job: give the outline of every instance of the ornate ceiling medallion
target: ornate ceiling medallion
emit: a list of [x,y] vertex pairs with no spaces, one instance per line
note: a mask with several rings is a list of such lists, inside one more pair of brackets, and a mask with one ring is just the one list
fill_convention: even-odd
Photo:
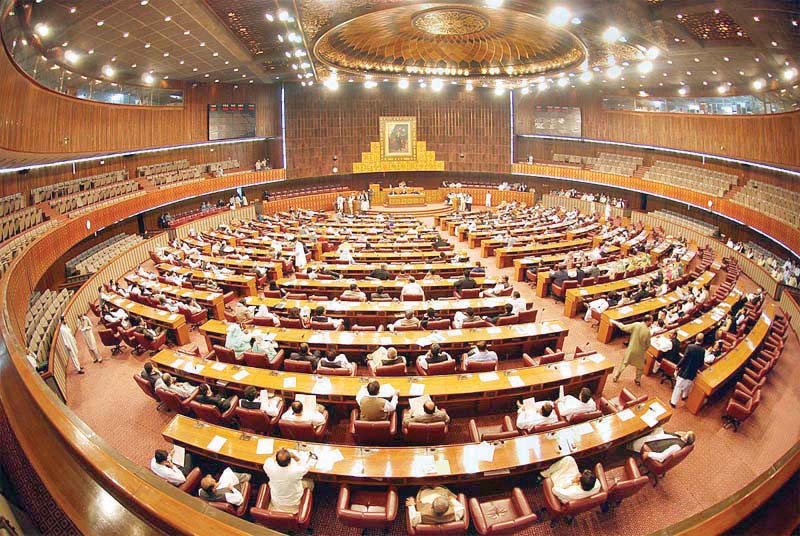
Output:
[[428,10],[417,14],[412,17],[412,27],[432,35],[443,36],[456,36],[472,34],[485,30],[489,25],[488,20],[479,13],[473,10],[461,8],[451,8],[444,7]]

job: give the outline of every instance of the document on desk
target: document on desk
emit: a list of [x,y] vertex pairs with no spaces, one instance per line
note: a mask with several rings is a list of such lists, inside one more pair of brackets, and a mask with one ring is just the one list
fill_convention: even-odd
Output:
[[326,377],[320,377],[315,383],[312,389],[312,393],[316,394],[325,395],[329,395],[332,391],[332,384],[330,378]]
[[511,375],[507,376],[509,383],[512,387],[517,388],[525,386],[525,382],[522,379],[522,378],[516,375]]
[[497,372],[485,372],[477,374],[481,382],[490,382],[499,380],[499,376],[498,376]]
[[648,426],[652,428],[658,426],[658,419],[651,411],[647,411],[640,417]]
[[629,408],[619,412],[616,414],[620,420],[624,422],[634,417],[635,416],[634,412],[630,409]]
[[213,439],[207,445],[206,449],[213,452],[219,452],[222,447],[226,442],[226,438],[221,436],[215,435]]
[[436,471],[434,455],[417,455],[413,457],[412,466],[412,474],[417,475],[425,475],[434,473]]
[[619,313],[623,314],[627,314],[633,311],[633,308],[630,306],[623,306],[618,309]]
[[572,427],[572,433],[577,437],[594,432],[592,427],[591,422],[584,422],[580,424]]
[[606,359],[603,355],[599,353],[596,353],[589,356],[587,356],[589,360],[597,364],[601,363],[602,362]]
[[185,360],[183,359],[177,359],[171,363],[170,366],[172,368],[178,369],[179,368],[184,364]]
[[479,461],[492,462],[494,457],[495,447],[493,444],[483,441],[477,445],[477,447],[475,450],[476,459]]
[[393,337],[384,336],[380,338],[380,344],[383,346],[387,346],[392,344],[393,342]]
[[239,381],[243,380],[245,377],[249,376],[249,372],[248,371],[243,369],[238,372],[231,377],[235,380]]
[[259,438],[257,443],[256,454],[260,455],[269,454],[273,452],[274,448],[274,438]]
[[290,377],[285,377],[283,383],[283,387],[286,389],[292,389],[296,387],[296,377],[292,376]]
[[222,371],[226,369],[227,368],[227,364],[222,362],[215,362],[210,368],[217,371]]
[[451,470],[449,460],[445,458],[434,461],[434,469],[437,474],[442,475],[450,474]]
[[315,470],[320,471],[330,471],[337,462],[344,460],[344,457],[342,453],[338,448],[332,449],[328,447],[317,449],[316,453],[318,457],[315,466]]
[[425,388],[425,384],[420,382],[416,382],[411,385],[409,391],[409,396],[416,397],[421,396],[424,392]]
[[495,327],[490,327],[485,330],[489,334],[498,334],[502,333],[502,329],[501,327],[493,326]]
[[658,417],[666,412],[666,409],[658,402],[654,402],[650,407],[649,412],[653,413],[655,417]]
[[390,398],[394,395],[396,391],[391,384],[385,383],[387,384],[381,384],[378,396],[382,398]]

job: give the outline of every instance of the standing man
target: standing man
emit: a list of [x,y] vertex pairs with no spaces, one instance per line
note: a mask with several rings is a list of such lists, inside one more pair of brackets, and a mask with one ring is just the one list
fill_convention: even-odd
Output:
[[675,386],[670,401],[670,405],[675,408],[679,398],[685,401],[687,397],[699,370],[703,366],[705,355],[705,350],[702,344],[705,335],[701,333],[696,336],[695,342],[689,345],[686,350],[684,356],[678,364],[676,374],[677,374]]
[[84,371],[80,364],[78,357],[78,349],[76,340],[72,331],[63,315],[60,319],[60,336],[65,351],[77,370],[78,374],[84,374]]
[[630,365],[636,367],[635,385],[641,385],[641,378],[645,363],[645,355],[650,345],[650,329],[653,319],[651,315],[646,315],[643,322],[636,322],[629,325],[625,325],[618,321],[612,321],[615,326],[624,332],[630,334],[630,338],[627,352],[623,360],[617,368],[613,377],[613,381],[617,382],[622,372]]

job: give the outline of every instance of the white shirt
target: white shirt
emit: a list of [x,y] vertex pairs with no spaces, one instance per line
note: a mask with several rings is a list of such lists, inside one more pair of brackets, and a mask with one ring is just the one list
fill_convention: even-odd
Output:
[[61,324],[60,329],[60,333],[62,342],[66,350],[73,353],[77,355],[78,351],[77,342],[69,326],[65,324]]
[[267,459],[263,467],[266,474],[269,479],[270,499],[269,509],[297,514],[304,491],[302,480],[310,468],[309,460],[299,462],[292,459],[286,467],[280,467],[273,456]]
[[554,407],[550,415],[546,417],[541,413],[541,409],[547,401],[540,401],[535,403],[533,408],[520,407],[518,410],[516,425],[518,429],[530,431],[535,426],[546,424],[554,424],[559,420]]
[[508,301],[512,306],[512,314],[518,314],[525,311],[527,306],[526,302],[524,298],[520,297],[521,298],[512,298]]
[[401,292],[401,296],[415,295],[424,296],[424,292],[421,286],[416,282],[407,282],[403,287]]
[[158,476],[173,485],[179,486],[185,482],[185,477],[179,468],[176,465],[171,467],[167,465],[157,463],[154,457],[152,458],[150,464],[151,471]]
[[594,400],[590,398],[586,403],[582,402],[577,398],[571,395],[567,395],[557,400],[556,404],[559,414],[565,419],[571,415],[588,411],[592,411],[596,410],[596,404]]
[[303,411],[300,415],[296,415],[291,408],[285,412],[281,417],[281,420],[304,423],[309,423],[316,427],[320,426],[325,423],[325,418],[323,414],[315,408],[311,409],[304,407]]

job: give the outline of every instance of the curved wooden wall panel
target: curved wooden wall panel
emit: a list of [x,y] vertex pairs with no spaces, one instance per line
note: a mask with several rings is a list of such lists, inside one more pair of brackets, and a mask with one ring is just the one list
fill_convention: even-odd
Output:
[[[603,109],[599,98],[585,94],[567,94],[559,97],[550,95],[539,97],[533,92],[526,96],[518,92],[514,94],[515,110],[515,134],[533,134],[533,113],[535,105],[578,106],[582,109],[583,137],[588,138],[643,144],[702,152],[794,167],[800,166],[800,112],[771,115],[749,116],[718,116],[660,113],[607,111]],[[612,152],[625,152],[620,148],[615,148]]]
[[17,69],[3,49],[0,61],[0,147],[13,151],[36,153],[85,153],[119,151],[206,141],[208,137],[207,104],[212,103],[235,102],[254,102],[257,106],[257,135],[267,137],[280,135],[280,87],[275,85],[248,84],[235,87],[227,84],[190,84],[184,89],[184,105],[180,107],[146,107],[113,105],[81,100],[57,94],[36,84]]

